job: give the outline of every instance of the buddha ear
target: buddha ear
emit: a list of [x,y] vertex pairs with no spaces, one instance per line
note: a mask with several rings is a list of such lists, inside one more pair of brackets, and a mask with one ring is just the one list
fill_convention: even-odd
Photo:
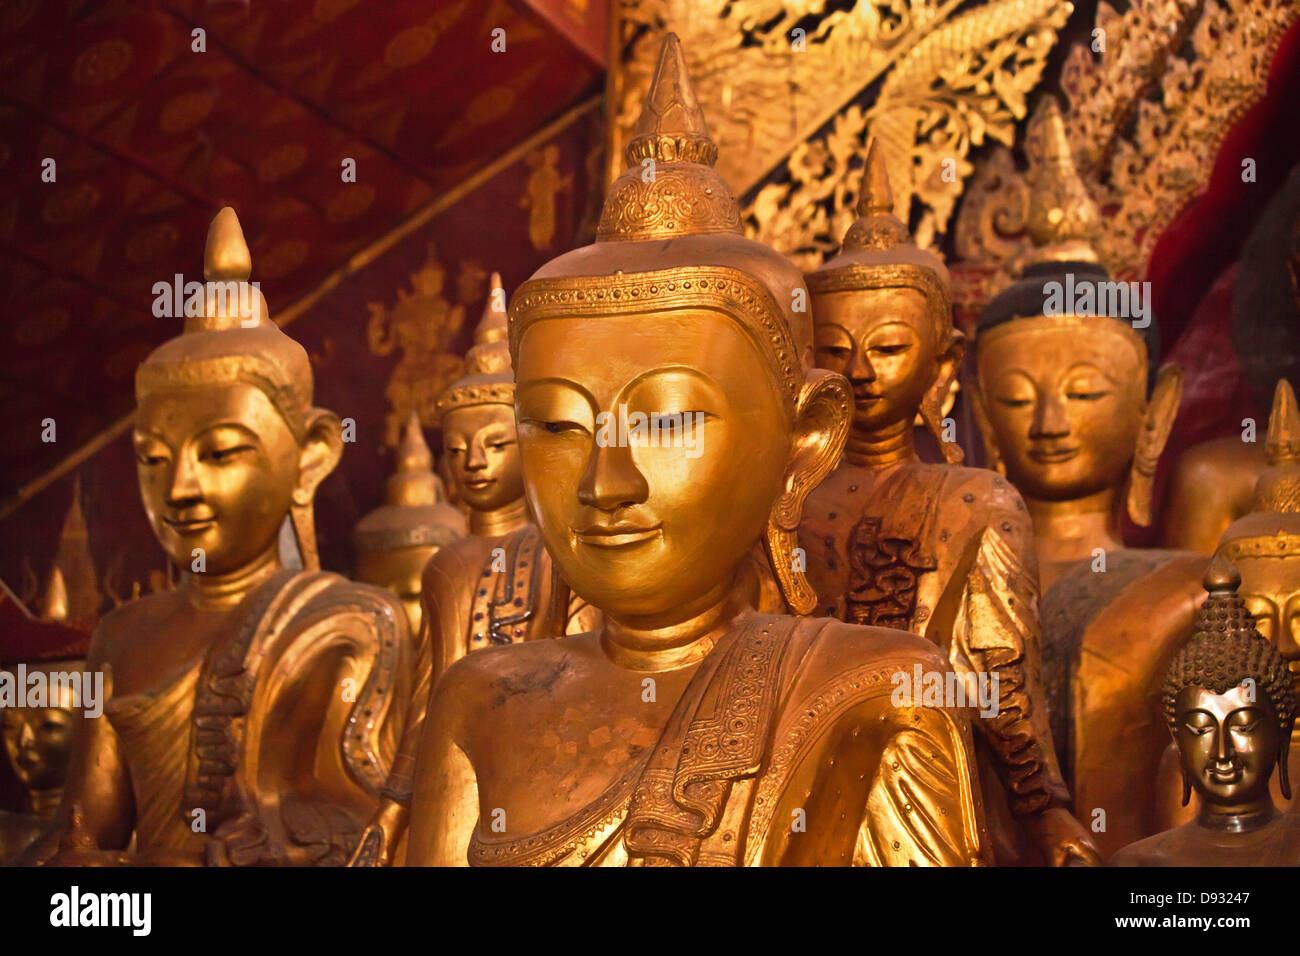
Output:
[[1289,753],[1291,738],[1291,726],[1285,728],[1279,744],[1279,753],[1277,763],[1279,789],[1284,799],[1289,801],[1291,797],[1291,790],[1289,780]]
[[342,453],[342,423],[336,414],[323,409],[310,409],[307,418],[306,435],[300,447],[300,459],[299,478],[293,493],[294,504],[307,505],[313,501],[318,485],[338,466]]
[[1161,369],[1144,417],[1142,429],[1139,435],[1131,468],[1127,505],[1129,515],[1136,525],[1144,527],[1151,525],[1153,485],[1158,460],[1166,445],[1181,401],[1184,377],[1183,371],[1178,365],[1170,364]]
[[768,554],[783,594],[794,614],[809,614],[816,606],[816,597],[804,574],[806,563],[798,552],[797,531],[807,496],[837,465],[843,451],[852,417],[852,393],[847,380],[837,373],[821,369],[809,369],[797,401],[790,455],[786,464],[783,489],[769,516],[766,537]]
[[967,394],[971,403],[971,409],[985,450],[986,466],[1004,476],[1006,475],[1006,469],[997,444],[996,437],[988,412],[986,401],[979,385],[978,376],[973,376],[966,384]]
[[937,358],[937,373],[934,381],[924,397],[919,410],[922,421],[938,442],[946,461],[950,464],[960,464],[964,459],[964,452],[956,442],[946,441],[943,434],[943,415],[950,396],[954,395],[953,388],[966,352],[966,337],[958,330],[951,328],[946,346]]
[[306,435],[300,447],[299,479],[293,491],[290,516],[304,569],[310,571],[320,570],[314,523],[313,503],[316,491],[320,484],[337,465],[342,455],[342,424],[334,413],[321,409],[310,409],[307,418]]

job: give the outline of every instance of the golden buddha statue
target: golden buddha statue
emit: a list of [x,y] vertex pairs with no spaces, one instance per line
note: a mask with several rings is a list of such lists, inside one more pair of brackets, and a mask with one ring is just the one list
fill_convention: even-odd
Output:
[[357,525],[353,536],[357,554],[355,576],[358,581],[389,588],[397,594],[405,607],[412,635],[419,633],[422,615],[420,597],[423,570],[431,557],[441,548],[463,537],[467,530],[466,520],[459,510],[447,503],[441,480],[433,471],[432,455],[425,440],[417,413],[413,411],[403,431],[397,451],[397,469],[387,480],[385,504],[366,515]]
[[1259,634],[1246,603],[1236,592],[1242,580],[1222,552],[1213,561],[1204,581],[1208,596],[1197,612],[1196,633],[1171,661],[1162,693],[1165,716],[1178,753],[1182,780],[1182,804],[1187,805],[1193,790],[1201,797],[1196,819],[1124,847],[1110,860],[1114,866],[1295,866],[1300,864],[1300,816],[1278,810],[1269,791],[1275,765],[1281,795],[1289,800],[1288,757],[1296,710],[1294,678],[1281,654]]
[[[1251,511],[1231,524],[1220,539],[1216,555],[1232,563],[1241,579],[1239,593],[1260,634],[1275,646],[1294,675],[1300,675],[1300,413],[1292,387],[1285,378],[1277,383],[1264,446],[1267,466],[1258,479]],[[1165,752],[1158,789],[1161,801],[1160,822],[1168,828],[1190,820],[1197,809],[1177,800],[1177,756],[1172,746]],[[1278,792],[1275,784],[1274,800],[1286,811],[1300,810],[1294,797]],[[1300,747],[1291,747],[1289,777],[1300,777]]]
[[0,865],[15,863],[51,823],[62,795],[73,730],[81,715],[72,685],[49,678],[67,671],[85,671],[85,662],[80,660],[61,661],[23,661],[21,672],[13,663],[0,668],[15,687],[26,684],[36,674],[42,675],[47,698],[39,702],[44,706],[8,706],[0,695],[0,750],[22,789],[23,807],[17,812],[0,811]]
[[[997,719],[976,721],[977,732],[986,744],[1006,793],[985,794],[994,831],[1001,829],[993,807],[1007,804],[1034,839],[1041,856],[1023,855],[1012,832],[997,840],[998,861],[1101,862],[1086,833],[1068,809],[1069,796],[1057,765],[1040,678],[1036,564],[1032,528],[1021,498],[1005,479],[992,471],[960,467],[961,449],[942,439],[942,408],[964,354],[964,338],[953,326],[948,271],[938,257],[914,245],[906,226],[893,213],[893,200],[882,151],[874,140],[868,152],[856,223],[847,231],[841,252],[805,278],[812,298],[816,364],[846,376],[854,392],[853,422],[840,466],[809,494],[799,532],[810,583],[821,599],[818,611],[851,623],[892,627],[923,635],[946,650],[955,669],[997,676]],[[913,436],[917,413],[943,448],[947,464],[922,464],[915,452]],[[962,592],[970,587],[983,588],[998,613],[977,623],[960,613]]]
[[[68,777],[55,829],[43,842],[41,857],[57,863],[132,863],[189,865],[338,864],[345,862],[375,804],[402,729],[412,660],[406,617],[394,594],[318,570],[313,514],[314,492],[342,455],[341,422],[332,412],[311,407],[313,380],[306,351],[271,322],[261,290],[247,281],[252,264],[236,214],[226,207],[211,222],[205,253],[205,295],[192,297],[183,332],[152,352],[137,371],[134,440],[142,498],[156,536],[181,575],[179,587],[125,603],[101,620],[90,645],[88,667],[105,675],[104,717],[85,720],[74,737]],[[304,569],[283,568],[279,554],[280,529],[287,516],[292,525]]]
[[588,631],[599,624],[599,615],[583,601],[574,597],[556,574],[537,529],[530,519],[525,499],[514,411],[514,374],[507,342],[506,300],[499,274],[493,273],[488,301],[466,360],[466,374],[437,401],[443,427],[444,459],[458,498],[469,507],[469,535],[442,548],[423,569],[421,589],[424,625],[419,633],[416,673],[405,733],[377,811],[352,861],[353,865],[388,865],[401,859],[411,795],[411,766],[420,738],[430,691],[447,667],[473,649]]
[[762,586],[748,558],[761,540],[785,599],[798,614],[813,611],[817,599],[793,557],[803,500],[838,460],[849,423],[850,391],[842,376],[811,368],[812,323],[791,304],[807,295],[801,276],[783,257],[742,235],[738,205],[714,166],[716,155],[675,34],[666,36],[628,155],[629,167],[607,194],[595,243],[546,263],[519,289],[509,307],[524,488],[545,543],[566,582],[605,616],[597,631],[471,653],[446,671],[434,690],[416,761],[408,863],[466,865],[973,865],[987,858],[966,713],[899,683],[911,673],[954,677],[935,645],[907,632],[754,611]]
[[1077,815],[1087,822],[1105,853],[1155,831],[1155,803],[1149,790],[1132,793],[1132,780],[1152,780],[1167,739],[1155,705],[1164,664],[1190,632],[1205,558],[1186,552],[1126,549],[1121,540],[1118,505],[1126,481],[1128,514],[1138,525],[1150,524],[1152,478],[1179,404],[1181,377],[1175,368],[1156,375],[1158,344],[1155,321],[1107,314],[1112,286],[1091,245],[1101,220],[1076,171],[1055,100],[1046,97],[1038,106],[1027,131],[1030,195],[1028,218],[1033,247],[1015,283],[995,297],[982,312],[977,332],[978,387],[971,388],[992,460],[1022,495],[1031,516],[1041,584],[1042,660],[1053,736]]

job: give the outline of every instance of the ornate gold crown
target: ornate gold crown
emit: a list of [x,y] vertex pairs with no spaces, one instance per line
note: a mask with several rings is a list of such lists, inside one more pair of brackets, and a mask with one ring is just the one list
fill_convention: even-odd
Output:
[[1229,559],[1245,556],[1283,557],[1300,554],[1300,414],[1293,389],[1287,380],[1279,379],[1270,415],[1266,444],[1268,466],[1258,479],[1251,511],[1231,524],[1220,539],[1219,552]]
[[540,318],[578,319],[649,312],[696,305],[716,309],[739,323],[783,382],[787,408],[792,411],[812,356],[812,328],[808,311],[794,312],[796,291],[804,288],[801,274],[783,257],[767,247],[743,237],[737,202],[714,166],[717,152],[689,79],[678,37],[666,35],[635,133],[627,149],[629,167],[614,183],[607,194],[595,243],[549,261],[518,289],[510,307],[510,350],[515,358],[526,327]]
[[1035,248],[1023,256],[1019,263],[1019,271],[1030,265],[1042,262],[1100,262],[1093,243],[1100,234],[1100,215],[1076,168],[1058,102],[1054,96],[1045,95],[1039,101],[1026,129],[1025,152],[1028,159],[1029,208],[1027,214],[1027,230]]
[[885,159],[879,140],[873,140],[868,148],[862,186],[856,210],[858,217],[846,232],[840,253],[805,277],[810,292],[817,294],[839,291],[885,288],[913,288],[924,295],[938,325],[950,328],[952,323],[949,273],[941,259],[933,253],[916,246],[907,226],[893,212],[894,202]]
[[454,409],[483,404],[501,404],[514,406],[514,375],[508,343],[508,327],[504,292],[499,272],[493,272],[491,278],[489,296],[479,323],[475,331],[474,344],[467,354],[465,374],[446,391],[436,404],[440,416]]
[[[224,207],[210,223],[204,256],[205,307],[201,315],[187,317],[181,334],[162,344],[147,357],[135,374],[137,402],[155,390],[167,387],[232,384],[238,382],[250,384],[266,393],[297,438],[302,441],[312,400],[313,380],[307,352],[272,322],[261,290],[248,284],[252,261],[237,215],[231,207]],[[253,306],[246,313],[240,306],[241,296]]]

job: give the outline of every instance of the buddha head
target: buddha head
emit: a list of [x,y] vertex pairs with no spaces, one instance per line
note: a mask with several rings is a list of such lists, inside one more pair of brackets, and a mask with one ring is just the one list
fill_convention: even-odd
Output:
[[1197,612],[1195,635],[1174,655],[1161,693],[1165,714],[1180,757],[1184,786],[1183,802],[1186,806],[1193,788],[1209,806],[1229,811],[1268,799],[1269,780],[1276,764],[1281,794],[1290,799],[1287,759],[1296,703],[1294,680],[1279,652],[1256,631],[1250,613],[1236,592],[1241,580],[1232,564],[1219,555],[1211,564],[1204,583],[1209,595]]
[[312,407],[313,379],[306,351],[271,322],[261,290],[248,282],[252,261],[235,211],[227,206],[211,222],[205,250],[205,296],[187,302],[184,332],[155,349],[137,370],[134,442],[143,503],[156,535],[172,561],[183,569],[208,574],[226,574],[244,568],[276,548],[283,518],[290,516],[305,568],[318,568],[312,506],[317,487],[339,462],[342,449],[341,423],[334,413]]
[[438,402],[443,432],[444,463],[455,487],[456,499],[477,513],[494,511],[521,500],[524,492],[514,408],[515,384],[507,338],[506,299],[499,274],[493,272],[488,302],[475,333],[475,343],[466,357],[466,375],[451,386]]
[[[0,706],[0,740],[5,755],[18,781],[30,793],[59,790],[63,785],[69,757],[73,731],[79,716],[72,686],[49,678],[56,673],[85,670],[85,661],[24,662],[24,671],[30,688],[33,675],[44,674],[44,684],[54,697],[45,701],[50,706],[38,707],[16,707]],[[16,668],[8,665],[5,669],[16,679]]]
[[1294,671],[1300,674],[1300,418],[1293,389],[1286,379],[1280,379],[1276,387],[1266,443],[1267,468],[1258,479],[1251,511],[1231,524],[1221,537],[1217,552],[1236,566],[1242,579],[1240,594],[1263,637],[1272,642]]
[[464,536],[466,530],[465,519],[457,509],[446,503],[440,480],[432,471],[432,456],[423,434],[417,412],[413,410],[403,431],[397,452],[396,472],[387,479],[386,504],[364,516],[354,531],[357,580],[391,589],[401,598],[414,633],[418,633],[422,617],[421,598],[423,567],[440,548]]
[[907,228],[893,213],[894,204],[884,157],[878,141],[870,143],[856,221],[846,233],[840,253],[805,278],[812,298],[816,365],[846,376],[854,392],[854,432],[869,437],[896,428],[910,429],[917,413],[938,441],[948,462],[962,461],[961,447],[942,439],[942,415],[964,353],[963,336],[953,327],[949,273],[939,257],[914,245]]
[[1150,525],[1152,484],[1157,460],[1169,436],[1181,395],[1181,372],[1171,367],[1156,377],[1159,354],[1157,327],[1147,304],[1139,310],[1129,283],[1112,283],[1090,243],[1100,228],[1100,215],[1077,173],[1056,100],[1044,97],[1028,127],[1026,149],[1030,161],[1028,229],[1034,247],[1019,264],[1017,280],[989,303],[979,318],[976,344],[978,379],[975,401],[993,464],[1006,475],[1025,497],[1042,501],[1073,501],[1121,487],[1126,475],[1130,478],[1127,504],[1130,516],[1138,525]]
[[851,414],[848,384],[840,375],[812,367],[812,331],[808,313],[794,308],[808,296],[800,273],[780,255],[742,235],[738,204],[714,166],[717,152],[688,77],[680,42],[671,33],[665,38],[640,118],[626,153],[630,167],[609,188],[594,244],[560,256],[540,268],[517,292],[510,307],[510,345],[516,368],[516,409],[527,499],[550,552],[572,590],[618,622],[654,628],[685,621],[729,592],[749,554],[761,539],[786,602],[798,613],[808,613],[816,602],[798,561],[796,532],[805,498],[834,465],[843,447]]

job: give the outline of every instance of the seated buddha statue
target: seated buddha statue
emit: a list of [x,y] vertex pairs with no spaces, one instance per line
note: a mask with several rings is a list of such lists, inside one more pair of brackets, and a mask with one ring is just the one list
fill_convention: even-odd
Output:
[[1030,515],[1043,595],[1040,605],[1043,669],[1053,736],[1076,812],[1106,853],[1156,830],[1151,790],[1133,791],[1131,780],[1152,780],[1168,738],[1155,710],[1160,677],[1170,656],[1191,632],[1193,606],[1200,599],[1204,557],[1192,553],[1124,548],[1118,506],[1126,485],[1128,514],[1139,525],[1150,524],[1152,477],[1178,407],[1181,381],[1176,368],[1157,374],[1156,322],[1109,314],[1108,276],[1090,245],[1100,225],[1099,214],[1076,171],[1055,100],[1040,102],[1027,131],[1030,251],[1013,285],[999,293],[980,314],[975,345],[979,382],[971,390],[985,428],[990,458],[1022,495]]
[[379,807],[352,861],[353,865],[388,865],[401,859],[411,791],[410,769],[420,736],[430,691],[445,669],[471,650],[589,630],[598,623],[598,615],[559,579],[528,512],[524,495],[514,410],[514,375],[507,343],[506,300],[499,274],[493,273],[488,301],[466,360],[466,373],[437,402],[443,430],[443,458],[457,498],[469,507],[469,534],[439,550],[422,569],[421,593],[423,625],[419,633],[417,663],[406,729]]
[[1289,800],[1288,756],[1296,711],[1296,692],[1293,675],[1279,651],[1259,634],[1245,601],[1236,593],[1241,580],[1232,564],[1219,553],[1204,578],[1208,596],[1197,612],[1195,635],[1171,660],[1162,692],[1163,710],[1178,753],[1184,806],[1194,790],[1200,798],[1196,819],[1123,847],[1110,861],[1113,866],[1295,866],[1300,864],[1300,815],[1278,809],[1269,791],[1275,766],[1281,796]]
[[[128,602],[101,619],[90,644],[88,668],[105,673],[104,716],[85,720],[75,733],[63,801],[41,857],[56,863],[215,865],[343,864],[354,847],[390,766],[404,717],[412,659],[405,612],[392,592],[319,571],[313,516],[315,490],[340,460],[342,428],[337,415],[312,406],[313,379],[306,351],[271,322],[261,291],[248,281],[251,259],[235,212],[224,207],[213,220],[206,240],[204,290],[187,304],[184,331],[152,352],[137,370],[134,440],[142,498],[156,537],[180,574],[179,587]],[[282,566],[278,538],[287,517],[304,566],[296,571]]]
[[903,631],[754,610],[762,586],[747,560],[760,540],[787,603],[799,614],[814,611],[817,599],[791,556],[804,499],[838,460],[849,423],[850,390],[841,376],[811,367],[812,323],[791,305],[807,295],[801,276],[782,256],[742,235],[738,204],[714,166],[717,154],[689,80],[679,40],[666,36],[621,175],[607,194],[595,243],[551,260],[519,288],[509,307],[524,490],[547,548],[566,582],[603,614],[601,627],[588,633],[481,650],[451,665],[434,689],[416,760],[407,863],[466,865],[971,865],[987,861],[966,711],[904,685],[909,674],[951,675],[944,655],[926,639]]
[[[1069,812],[1069,798],[1057,764],[1040,677],[1037,580],[1032,527],[1019,494],[994,471],[960,467],[961,448],[942,439],[941,410],[964,354],[963,336],[953,328],[948,271],[936,255],[914,245],[905,225],[893,214],[893,199],[879,142],[870,144],[856,221],[846,233],[841,252],[805,278],[812,298],[816,364],[846,376],[853,390],[853,419],[842,462],[809,496],[798,532],[810,584],[820,597],[819,612],[851,623],[892,627],[923,635],[945,649],[954,668],[997,676],[998,716],[974,724],[1005,792],[985,793],[998,861],[1101,862],[1085,831]],[[944,450],[947,464],[923,464],[916,454],[913,436],[918,413]],[[978,620],[960,613],[962,592],[973,586],[983,589],[998,613]],[[1004,821],[1006,805],[1034,838],[1039,854],[1023,852]]]
[[432,456],[423,434],[417,412],[413,411],[403,431],[397,451],[397,467],[386,483],[386,503],[363,517],[354,531],[356,558],[355,578],[360,581],[388,588],[397,594],[405,607],[411,634],[419,634],[422,615],[420,596],[423,570],[429,559],[441,548],[463,537],[467,531],[466,520],[459,510],[447,503],[441,480],[433,471]]
[[[1292,387],[1285,378],[1277,382],[1264,448],[1267,463],[1257,482],[1251,511],[1231,524],[1219,540],[1216,555],[1232,563],[1240,577],[1239,593],[1259,633],[1276,647],[1293,675],[1300,675],[1300,413]],[[1160,823],[1168,827],[1191,820],[1197,808],[1178,798],[1177,755],[1170,746],[1165,753],[1158,790],[1161,801]],[[1300,810],[1294,797],[1279,792],[1275,780],[1274,797],[1279,807],[1291,811]],[[1291,747],[1289,774],[1293,779],[1300,775],[1300,747]]]

